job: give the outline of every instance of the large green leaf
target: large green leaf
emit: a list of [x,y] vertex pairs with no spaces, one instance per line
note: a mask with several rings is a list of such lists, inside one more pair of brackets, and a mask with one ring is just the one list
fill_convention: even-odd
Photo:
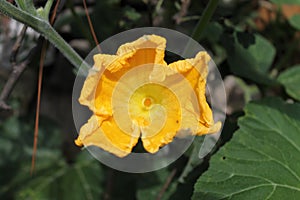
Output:
[[279,75],[278,80],[284,86],[287,93],[292,97],[300,101],[300,65],[297,65],[293,67],[288,69]]
[[16,193],[16,199],[61,199],[84,200],[89,200],[100,199],[102,195],[102,176],[103,174],[100,166],[98,162],[93,158],[85,151],[81,153],[81,154],[75,164],[69,165],[62,160],[58,160],[57,162],[45,163],[39,166],[38,167],[38,171],[34,174],[33,178],[29,179],[26,184]]
[[272,84],[273,82],[269,76],[268,71],[274,59],[276,52],[275,48],[268,40],[261,36],[257,34],[253,35],[238,32],[234,34],[233,42],[224,41],[225,49],[226,47],[228,57],[228,61],[231,71],[235,74],[242,77],[247,78],[256,82],[264,84]]
[[219,152],[212,157],[209,169],[202,177],[200,177],[195,185],[193,199],[213,200],[224,199],[253,200],[268,199],[296,199],[300,199],[300,104],[288,104],[279,99],[275,98],[253,103],[249,103],[245,109],[246,115],[239,120],[240,129],[235,133],[231,141],[224,146]]

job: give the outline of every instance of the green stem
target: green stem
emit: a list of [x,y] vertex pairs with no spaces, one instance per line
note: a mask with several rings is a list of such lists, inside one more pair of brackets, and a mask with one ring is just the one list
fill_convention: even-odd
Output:
[[189,51],[191,47],[191,46],[194,42],[194,40],[198,41],[200,38],[203,31],[206,27],[212,16],[218,4],[219,0],[210,0],[208,4],[198,22],[195,28],[191,37],[192,39],[189,40],[183,52],[183,58],[187,58],[192,56]]
[[206,27],[211,18],[215,11],[218,5],[219,1],[220,0],[210,0],[202,15],[197,24],[192,35],[192,38],[197,41],[200,39],[201,35]]
[[38,32],[40,33],[62,53],[75,67],[77,70],[82,65],[86,66],[87,68],[87,65],[83,60],[74,50],[53,28],[48,22],[44,20],[30,14],[14,6],[10,3],[5,0],[0,0],[0,12],[34,29]]

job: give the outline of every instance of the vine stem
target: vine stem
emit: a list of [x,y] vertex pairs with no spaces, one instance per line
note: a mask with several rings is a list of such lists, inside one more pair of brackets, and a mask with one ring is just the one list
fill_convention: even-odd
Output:
[[195,40],[198,41],[200,39],[201,35],[209,22],[217,7],[219,2],[219,0],[210,0],[203,13],[203,14],[197,24],[193,32],[191,37]]
[[166,181],[160,191],[156,199],[157,200],[161,200],[164,194],[168,188],[176,174],[177,170],[178,169],[174,168],[169,175],[166,180]]
[[91,33],[93,37],[95,43],[99,52],[100,54],[101,52],[101,48],[100,48],[98,40],[94,30],[94,28],[89,14],[86,2],[86,0],[83,0],[84,9],[85,11],[89,26]]
[[49,22],[45,20],[35,16],[16,7],[10,3],[4,0],[0,0],[0,12],[32,28],[41,34],[52,44],[71,62],[77,70],[81,65],[88,66],[72,47],[59,35],[49,23]]
[[[38,81],[38,91],[37,95],[36,114],[35,121],[34,134],[32,155],[31,170],[31,174],[32,176],[34,171],[35,165],[35,161],[37,149],[38,139],[39,127],[39,123],[40,105],[41,97],[42,85],[43,71],[44,65],[44,61],[46,56],[47,44],[48,44],[47,41],[44,40],[42,45],[42,49],[41,53],[39,66]],[[51,14],[50,23],[52,25],[54,23],[56,16],[59,4],[60,4],[60,0],[57,0],[54,9],[52,16]]]
[[185,48],[183,55],[183,57],[190,56],[188,52],[190,45],[194,42],[191,40],[195,40],[198,41],[201,37],[202,34],[210,20],[214,13],[218,5],[219,1],[220,0],[210,0],[207,5],[194,30],[191,36],[191,38]]
[[35,160],[37,149],[38,137],[39,119],[40,108],[41,94],[42,83],[43,69],[46,52],[47,43],[44,39],[43,44],[40,59],[39,67],[38,82],[38,91],[36,108],[36,112],[35,123],[34,132],[33,149],[31,167],[31,169],[30,172],[32,176],[34,171],[35,165]]

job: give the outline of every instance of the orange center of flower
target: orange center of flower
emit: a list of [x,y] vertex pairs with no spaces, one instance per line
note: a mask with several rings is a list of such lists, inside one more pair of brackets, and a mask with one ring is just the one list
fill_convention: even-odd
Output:
[[152,104],[152,99],[150,97],[146,97],[145,99],[144,97],[143,104],[144,106],[149,108]]

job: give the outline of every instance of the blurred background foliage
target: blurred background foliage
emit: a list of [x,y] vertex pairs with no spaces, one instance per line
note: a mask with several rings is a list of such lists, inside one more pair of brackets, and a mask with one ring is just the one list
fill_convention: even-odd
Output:
[[[197,154],[203,138],[198,138],[186,153],[169,167],[155,172],[140,174],[132,174],[115,171],[93,159],[86,150],[80,151],[73,142],[77,135],[73,122],[71,105],[73,84],[75,77],[72,66],[56,48],[49,44],[45,60],[41,104],[38,146],[35,171],[31,177],[30,172],[37,87],[38,65],[42,43],[40,34],[28,28],[15,62],[19,63],[27,59],[29,52],[35,52],[35,56],[31,57],[26,69],[17,83],[7,102],[11,110],[1,108],[0,115],[0,199],[117,199],[192,199],[212,199],[227,198],[231,196],[211,196],[207,195],[212,189],[207,186],[207,192],[203,188],[201,175],[208,170],[210,157],[226,143],[230,144],[232,136],[238,128],[238,119],[244,115],[244,107],[248,102],[269,97],[279,97],[282,101],[274,100],[277,106],[287,102],[295,107],[289,111],[299,114],[300,86],[300,31],[300,2],[296,0],[283,1],[277,0],[220,0],[211,20],[202,33],[198,41],[211,54],[219,69],[224,80],[228,102],[227,117],[222,134],[215,151],[200,161]],[[183,0],[89,0],[87,3],[98,40],[102,41],[109,37],[122,31],[138,27],[157,26],[177,30],[188,35],[192,35],[196,25],[209,1]],[[53,26],[64,39],[84,58],[95,45],[87,21],[83,5],[81,0],[62,0],[59,6],[56,20]],[[0,92],[12,71],[11,53],[22,28],[22,24],[0,14]],[[300,199],[300,184],[296,185],[291,199]],[[45,6],[46,0],[34,0],[35,7]],[[217,184],[212,188],[225,188],[220,194],[226,194],[225,190],[232,182],[227,185]],[[300,136],[295,136],[298,153],[298,158],[300,151]],[[300,176],[300,165],[290,169]],[[299,123],[295,128],[287,132],[300,133]],[[289,127],[288,121],[277,126]],[[261,125],[254,122],[252,130]],[[258,194],[257,199],[268,198]],[[226,149],[220,158],[225,159]],[[249,107],[249,113],[257,107]],[[294,125],[298,123],[300,119],[295,119]],[[265,107],[269,103],[262,103]],[[289,121],[294,120],[293,115]],[[217,177],[212,172],[212,177]],[[240,199],[246,199],[243,195]]]

